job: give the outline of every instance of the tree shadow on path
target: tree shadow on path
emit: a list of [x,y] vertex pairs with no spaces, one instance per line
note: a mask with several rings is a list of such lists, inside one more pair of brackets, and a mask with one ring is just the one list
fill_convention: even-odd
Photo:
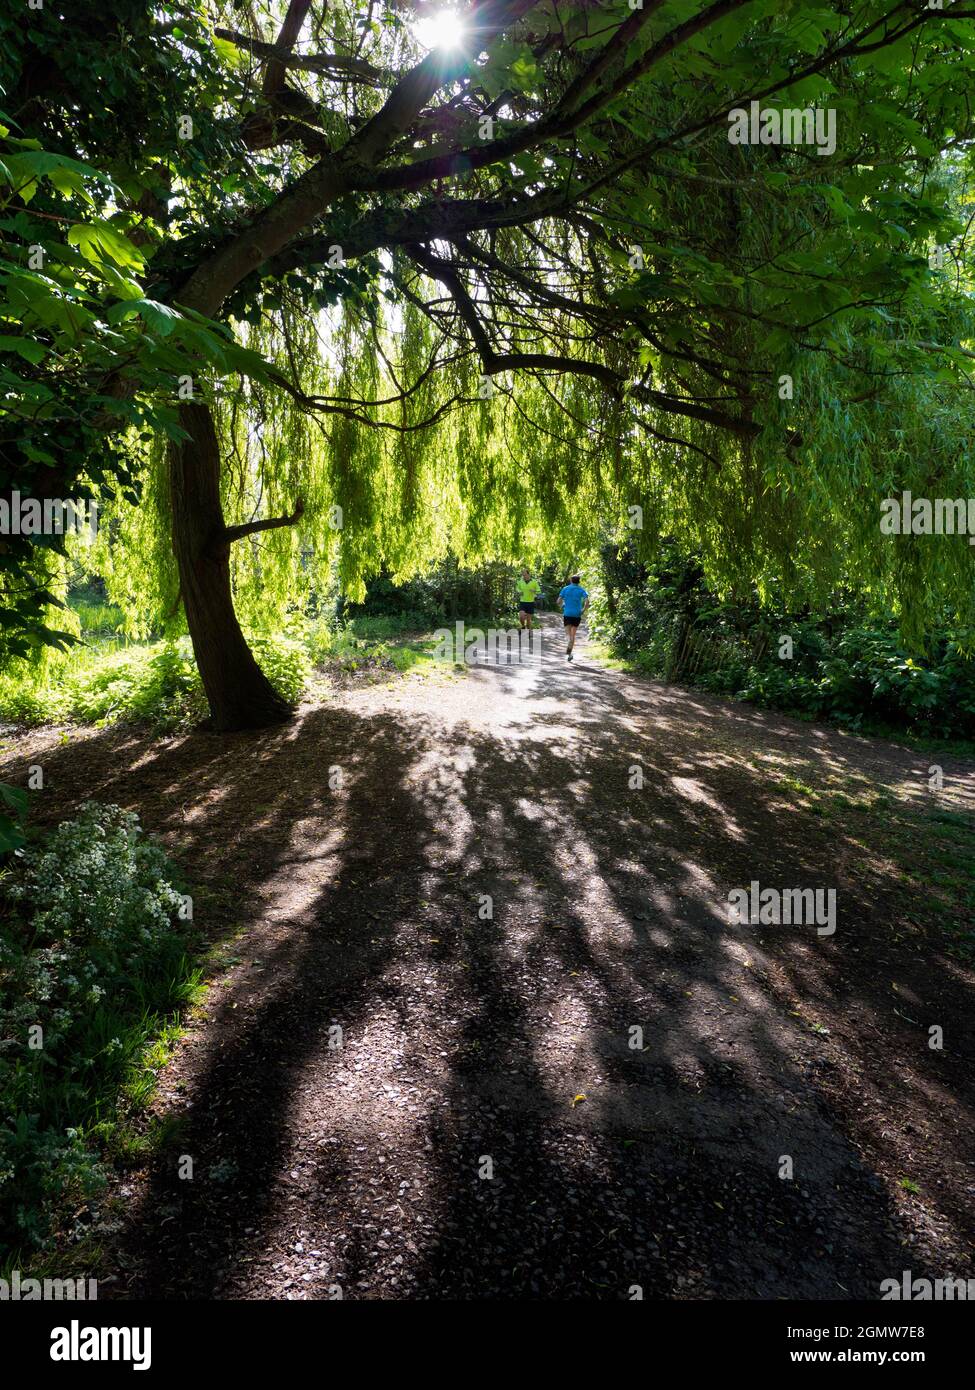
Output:
[[[160,1111],[179,1128],[135,1187],[115,1260],[119,1295],[178,1297],[634,1297],[877,1297],[881,1279],[929,1273],[931,1252],[955,1260],[974,1234],[960,1153],[973,1122],[964,1046],[938,1056],[895,1022],[869,960],[888,923],[863,908],[876,883],[841,826],[787,804],[754,749],[754,721],[704,701],[580,665],[570,671],[549,653],[540,672],[476,672],[460,685],[463,714],[407,682],[397,716],[373,699],[307,709],[293,727],[260,736],[196,736],[165,744],[115,731],[45,755],[59,814],[85,794],[135,807],[172,848],[237,953],[161,1082]],[[883,1051],[874,1070],[898,1072],[890,1107],[937,1093],[951,1105],[955,1126],[918,1222],[907,1220],[867,1128],[856,1121],[858,1034],[838,1043],[811,1030],[810,1021],[855,1003],[858,1030]],[[723,909],[730,888],[753,880],[835,888],[855,909],[829,941],[804,928],[771,936],[729,927]],[[935,956],[945,1012],[961,1016],[970,1004],[970,976]],[[801,752],[822,773],[857,758],[848,744],[806,739]],[[790,746],[794,725],[771,718],[763,747]]]

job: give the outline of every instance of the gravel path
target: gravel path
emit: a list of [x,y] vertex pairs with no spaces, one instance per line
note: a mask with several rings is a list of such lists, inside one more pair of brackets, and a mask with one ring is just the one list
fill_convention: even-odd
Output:
[[[885,1277],[975,1275],[972,975],[909,919],[878,821],[876,843],[806,794],[888,795],[895,816],[924,815],[927,757],[602,669],[581,642],[569,667],[556,627],[545,627],[541,666],[408,679],[335,693],[275,733],[154,740],[130,731],[84,732],[63,746],[52,731],[13,741],[0,767],[43,761],[53,818],[88,795],[134,807],[178,859],[197,894],[197,918],[228,939],[223,966],[160,1083],[156,1112],[179,1126],[153,1166],[124,1178],[124,1225],[109,1242],[107,1294],[199,1298],[609,1298],[875,1298]],[[837,928],[729,926],[727,892],[754,880],[765,886],[837,889]],[[950,764],[942,804],[969,815],[975,802],[973,765]],[[945,1027],[944,1050],[926,1046],[931,1023]],[[193,1159],[193,1179],[178,1176],[183,1156]]]

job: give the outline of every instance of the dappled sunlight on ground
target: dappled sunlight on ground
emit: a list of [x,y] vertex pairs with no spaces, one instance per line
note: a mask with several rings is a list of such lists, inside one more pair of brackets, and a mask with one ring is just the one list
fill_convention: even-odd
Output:
[[[120,1290],[173,1296],[324,1297],[338,1283],[349,1297],[532,1295],[620,1298],[636,1282],[651,1296],[875,1296],[880,1280],[906,1268],[963,1274],[972,1239],[971,972],[947,956],[939,939],[899,925],[904,903],[878,817],[849,824],[830,796],[918,801],[928,761],[893,745],[850,737],[595,667],[582,640],[570,666],[555,634],[540,669],[474,670],[462,679],[362,687],[304,707],[294,725],[262,735],[197,735],[162,741],[124,731],[30,734],[5,757],[6,777],[29,757],[43,762],[50,791],[40,815],[60,816],[89,795],[136,808],[177,857],[196,894],[199,921],[220,947],[214,985],[160,1086],[159,1111],[181,1122],[174,1145],[141,1174],[114,1262]],[[838,934],[820,939],[813,928],[732,927],[726,895],[751,882],[838,890]],[[945,807],[971,804],[973,768],[946,759]],[[951,1021],[951,1047],[931,1052],[922,1030],[930,1019]],[[194,1155],[197,1177],[189,1184],[175,1177],[175,1153]],[[897,1180],[918,1170],[923,1192],[908,1198]],[[795,1178],[778,1176],[783,1155],[794,1160]]]

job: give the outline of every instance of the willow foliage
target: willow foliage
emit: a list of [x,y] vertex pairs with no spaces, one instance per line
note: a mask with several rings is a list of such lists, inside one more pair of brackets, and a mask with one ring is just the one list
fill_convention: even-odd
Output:
[[[285,206],[297,184],[341,166],[346,176],[334,196],[258,265],[244,257],[215,313],[268,371],[207,378],[223,453],[222,505],[227,526],[302,513],[294,524],[249,534],[231,547],[233,589],[245,628],[287,623],[291,611],[340,587],[352,599],[381,568],[404,580],[451,552],[465,562],[587,552],[607,530],[650,554],[665,535],[696,551],[715,590],[779,587],[797,601],[825,603],[837,585],[853,585],[919,641],[927,624],[972,621],[971,551],[966,537],[884,536],[879,504],[906,489],[925,497],[975,497],[972,284],[965,262],[972,207],[970,78],[975,29],[971,19],[865,0],[811,10],[797,0],[743,0],[727,7],[682,0],[619,14],[540,1],[465,59],[444,58],[444,82],[392,135],[375,168],[348,155],[422,56],[408,17],[389,7],[364,17],[352,0],[312,11],[281,83],[269,80],[267,49],[281,18],[273,4],[189,4],[176,41],[165,25],[121,20],[167,71],[185,62],[198,94],[199,128],[190,147],[172,137],[156,94],[143,94],[154,143],[135,152],[101,119],[82,122],[86,142],[125,164],[132,194],[155,208],[145,280],[155,302],[169,307]],[[104,575],[134,634],[180,621],[163,450],[140,439],[142,494],[137,506],[116,498],[89,564]],[[834,150],[730,142],[727,110],[766,90],[771,104],[832,111],[838,131]],[[485,113],[492,112],[494,156],[475,160]],[[953,246],[949,268],[932,268],[930,251]],[[349,248],[349,264],[333,262],[334,242]]]

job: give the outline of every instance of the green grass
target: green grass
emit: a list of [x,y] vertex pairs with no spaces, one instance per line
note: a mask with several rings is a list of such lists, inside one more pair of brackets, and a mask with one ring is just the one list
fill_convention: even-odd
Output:
[[124,616],[121,609],[102,600],[70,595],[68,599],[68,607],[78,618],[82,637],[95,634],[107,636],[121,633],[124,623]]
[[[847,838],[877,860],[879,870],[896,892],[899,900],[891,918],[892,925],[910,923],[953,958],[971,966],[975,961],[975,817],[934,804],[927,806],[875,791],[852,801],[845,797],[836,798],[842,803],[842,829]],[[894,873],[882,866],[893,863]]]
[[[102,727],[119,721],[148,723],[163,731],[189,727],[206,719],[208,710],[188,637],[142,642],[130,640],[118,631],[123,615],[109,604],[85,600],[71,603],[81,623],[82,641],[62,653],[49,653],[36,668],[20,662],[17,670],[0,675],[0,722],[31,726],[72,721]],[[295,618],[287,634],[248,633],[253,652],[273,685],[288,699],[296,702],[305,690],[313,668],[349,675],[360,673],[379,678],[445,668],[436,658],[434,628],[415,612],[391,616],[357,616],[339,625],[333,620]],[[468,621],[467,627],[486,628],[518,625],[504,616]],[[437,625],[454,630],[454,624],[446,620]]]
[[[75,647],[35,671],[23,666],[19,674],[0,675],[0,721],[30,725],[74,721],[102,727],[119,721],[146,722],[162,730],[189,726],[206,718],[208,710],[188,637],[173,641],[134,643],[109,639],[93,645]],[[298,700],[305,686],[311,664],[302,643],[286,637],[272,638],[256,635],[250,638],[253,650],[271,682],[289,700]]]

